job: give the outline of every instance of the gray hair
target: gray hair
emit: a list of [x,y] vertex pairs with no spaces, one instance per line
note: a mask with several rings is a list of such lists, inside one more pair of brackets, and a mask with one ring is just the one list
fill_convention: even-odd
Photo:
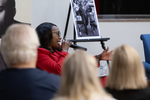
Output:
[[1,52],[5,62],[9,65],[14,64],[28,63],[31,60],[36,57],[37,57],[37,49],[39,45],[39,42],[35,29],[34,30],[31,26],[22,24],[14,24],[10,26],[7,30],[5,34],[2,38],[1,45]]

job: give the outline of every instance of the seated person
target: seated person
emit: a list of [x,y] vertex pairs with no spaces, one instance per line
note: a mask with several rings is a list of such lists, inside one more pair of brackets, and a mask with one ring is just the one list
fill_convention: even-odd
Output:
[[40,43],[41,44],[39,48],[38,49],[38,54],[37,67],[43,70],[46,70],[47,72],[56,74],[60,75],[61,73],[61,69],[62,63],[65,57],[69,54],[68,51],[69,48],[71,44],[72,43],[66,40],[62,41],[62,45],[60,47],[59,43],[61,39],[60,34],[59,28],[54,24],[50,23],[43,23],[39,25],[36,29],[37,33],[39,37]]
[[[62,72],[62,76],[60,88],[58,92],[54,98],[51,100],[114,100],[113,98],[104,91],[99,81],[97,73],[97,64],[96,60],[93,56],[89,54],[84,51],[79,50],[77,51],[76,51],[70,55],[65,59]],[[81,59],[83,60],[80,60]]]
[[[68,50],[71,44],[71,42],[64,40],[63,39],[61,47],[59,43],[61,40],[60,33],[59,29],[55,24],[47,22],[40,24],[36,29],[40,42],[41,45],[40,46],[38,49],[38,53],[37,68],[39,68],[43,70],[45,70],[50,73],[58,74],[59,75],[61,74],[62,64],[65,58],[69,53],[68,54]],[[108,52],[109,48],[108,48],[100,54],[96,56],[98,63],[101,60],[111,60],[112,51]]]
[[113,97],[117,99],[118,100],[149,100],[150,98],[150,89],[147,88],[147,82],[144,69],[142,62],[138,53],[133,47],[126,45],[122,45],[118,47],[115,50],[113,55],[111,69],[108,77],[106,83],[106,88],[107,92],[108,92],[113,95]]
[[37,53],[37,49],[39,45],[39,42],[38,37],[35,31],[36,30],[30,27],[32,26],[20,24],[14,24],[9,27],[4,35],[3,34],[1,45],[1,52],[3,57],[5,61],[9,66],[9,68],[0,72],[0,100],[48,100],[53,97],[59,86],[60,78],[59,76],[52,74],[47,73],[46,71],[41,71],[43,70],[36,69]]

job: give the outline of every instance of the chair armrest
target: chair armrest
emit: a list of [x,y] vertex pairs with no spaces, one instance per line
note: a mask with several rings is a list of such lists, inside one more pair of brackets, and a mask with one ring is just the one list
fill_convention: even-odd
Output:
[[150,73],[150,64],[146,62],[143,62],[144,68],[145,66],[145,71],[149,73]]

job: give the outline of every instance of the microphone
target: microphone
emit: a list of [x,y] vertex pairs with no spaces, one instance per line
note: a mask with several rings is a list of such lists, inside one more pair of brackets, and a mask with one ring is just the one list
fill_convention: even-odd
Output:
[[[87,51],[87,48],[83,47],[73,44],[71,44],[70,47],[76,49],[82,49],[86,51]],[[66,41],[66,39],[63,39],[63,41]]]
[[82,49],[86,51],[87,51],[87,48],[83,47],[73,44],[71,44],[70,47],[73,48],[78,49]]

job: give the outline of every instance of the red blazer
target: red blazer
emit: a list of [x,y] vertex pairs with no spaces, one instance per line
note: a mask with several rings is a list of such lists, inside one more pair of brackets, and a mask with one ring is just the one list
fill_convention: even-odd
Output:
[[[63,62],[65,58],[69,53],[67,52],[57,51],[57,50],[52,52],[52,54],[49,50],[42,48],[38,48],[38,52],[37,67],[40,69],[45,70],[50,73],[55,73],[53,74],[61,75],[61,73]],[[100,79],[103,86],[104,88],[105,84],[105,81],[107,77],[104,77]],[[100,65],[100,63],[98,63],[98,68]]]
[[43,70],[45,70],[50,73],[53,73],[59,75],[61,74],[62,65],[64,64],[62,64],[65,58],[69,53],[67,52],[57,51],[57,50],[53,52],[50,52],[49,50],[42,48],[39,47],[38,50],[38,56],[37,63],[37,67]]

